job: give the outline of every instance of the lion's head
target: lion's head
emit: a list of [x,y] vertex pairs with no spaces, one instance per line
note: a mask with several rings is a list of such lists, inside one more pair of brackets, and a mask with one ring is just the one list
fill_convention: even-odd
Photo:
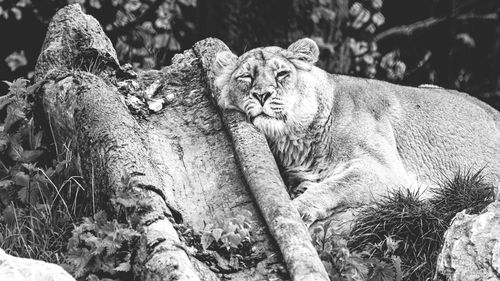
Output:
[[311,83],[313,64],[318,60],[319,50],[315,42],[310,39],[300,39],[285,49],[274,47],[257,48],[247,52],[239,57],[230,52],[222,52],[217,55],[215,65],[216,79],[215,84],[222,92],[218,103],[222,108],[239,110],[245,113],[250,121],[267,136],[271,138],[276,138],[295,132],[301,128],[306,128],[313,119],[318,107],[318,101],[314,91],[315,85]]

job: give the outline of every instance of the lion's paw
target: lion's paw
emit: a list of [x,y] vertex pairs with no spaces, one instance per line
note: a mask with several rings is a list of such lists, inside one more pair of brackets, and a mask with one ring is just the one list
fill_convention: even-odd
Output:
[[302,219],[308,228],[316,221],[325,217],[326,213],[323,209],[316,206],[311,202],[304,200],[300,196],[295,199],[291,201],[295,207],[298,211]]

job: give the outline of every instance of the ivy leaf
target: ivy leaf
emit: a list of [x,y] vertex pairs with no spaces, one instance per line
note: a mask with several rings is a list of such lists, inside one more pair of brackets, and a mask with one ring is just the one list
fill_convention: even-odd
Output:
[[237,227],[238,226],[233,223],[234,222],[228,221],[225,226],[224,232],[229,233],[234,233],[236,231]]
[[210,245],[215,241],[215,239],[211,233],[207,232],[206,232],[202,235],[201,240],[201,244],[204,250],[207,250]]
[[227,237],[228,238],[229,246],[230,246],[234,248],[239,248],[237,247],[241,244],[242,240],[240,236],[234,233],[229,233]]
[[250,234],[248,230],[244,228],[242,228],[238,230],[238,233],[242,239],[243,239],[247,238],[250,239]]
[[216,242],[219,241],[222,235],[223,231],[221,228],[216,228],[214,229],[213,229],[211,234],[212,234]]

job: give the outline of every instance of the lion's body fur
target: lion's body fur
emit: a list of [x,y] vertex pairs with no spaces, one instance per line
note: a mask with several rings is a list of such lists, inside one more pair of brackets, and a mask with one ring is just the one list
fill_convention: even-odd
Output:
[[[396,85],[380,81],[330,74],[310,64],[306,67],[303,60],[298,62],[289,57],[295,50],[292,46],[287,51],[274,47],[253,50],[243,55],[237,62],[229,65],[217,80],[216,84],[222,91],[220,105],[226,108],[235,108],[246,113],[252,121],[267,137],[273,152],[285,170],[290,182],[296,182],[306,191],[294,200],[300,212],[312,220],[321,218],[338,207],[366,202],[375,196],[386,194],[387,189],[400,187],[419,188],[434,187],[442,177],[451,177],[461,170],[474,169],[484,169],[487,179],[498,186],[500,182],[500,113],[479,100],[460,92],[431,87],[414,88]],[[270,86],[273,90],[269,103],[275,103],[275,108],[264,103],[259,109],[248,93],[255,90],[256,85],[260,85],[256,92]],[[238,82],[235,75],[243,66],[255,73],[252,85]],[[286,80],[275,78],[270,69],[287,69]],[[251,61],[252,57],[259,55],[258,62]],[[268,66],[267,61],[282,66]],[[263,79],[259,72],[268,73]]]

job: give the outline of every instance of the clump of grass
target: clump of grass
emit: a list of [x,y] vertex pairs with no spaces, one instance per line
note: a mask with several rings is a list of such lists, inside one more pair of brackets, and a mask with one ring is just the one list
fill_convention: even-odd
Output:
[[445,217],[445,220],[449,222],[457,213],[463,210],[467,210],[467,214],[478,214],[494,200],[495,196],[495,187],[485,182],[483,171],[483,169],[481,169],[474,174],[470,169],[463,172],[458,172],[452,179],[446,179],[442,182],[441,187],[433,190],[434,196],[430,200],[430,202],[434,207],[438,213]]
[[88,205],[88,192],[84,192],[70,149],[66,145],[64,151],[54,150],[54,137],[49,129],[43,130],[40,118],[35,118],[34,109],[34,102],[39,85],[29,86],[29,80],[19,79],[9,84],[9,101],[5,103],[0,101],[0,111],[3,106],[7,112],[0,138],[0,247],[9,254],[21,257],[40,259],[50,262],[61,263],[75,221],[81,216],[90,212]]
[[348,242],[348,247],[351,252],[369,252],[370,256],[377,258],[383,258],[386,238],[390,237],[400,243],[393,254],[402,259],[403,280],[432,280],[436,267],[436,260],[443,242],[443,236],[455,214],[465,209],[470,213],[478,213],[494,200],[494,187],[484,181],[483,170],[473,173],[469,170],[464,172],[459,171],[453,178],[442,181],[441,188],[431,190],[433,197],[428,200],[424,200],[420,191],[412,192],[408,190],[395,190],[378,202],[362,211],[359,215]]

